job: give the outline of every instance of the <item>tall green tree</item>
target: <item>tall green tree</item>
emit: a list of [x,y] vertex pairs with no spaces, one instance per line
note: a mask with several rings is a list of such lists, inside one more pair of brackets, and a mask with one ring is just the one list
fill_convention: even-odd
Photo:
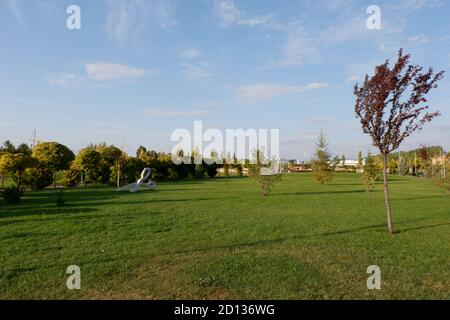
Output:
[[15,178],[17,185],[18,188],[20,188],[22,175],[28,167],[29,168],[36,167],[38,163],[38,161],[30,156],[25,154],[19,153],[15,153],[17,154],[13,154],[11,171],[12,171],[16,174]]
[[12,171],[14,163],[14,157],[12,153],[6,152],[2,154],[0,154],[0,174],[2,175],[1,182],[1,189],[4,189],[4,179],[6,174]]
[[16,151],[16,149],[14,145],[10,140],[6,140],[3,144],[2,148],[1,146],[1,151],[9,153],[15,153]]
[[67,147],[63,145],[56,142],[44,142],[38,144],[34,147],[32,152],[32,156],[38,160],[40,166],[50,169],[53,173],[53,187],[56,188],[56,172],[69,169],[71,163],[75,158],[74,153]]
[[103,161],[108,173],[108,177],[104,177],[104,181],[109,181],[114,166],[114,172],[115,172],[117,188],[120,188],[121,168],[123,164],[123,159],[122,158],[124,154],[122,150],[112,145],[111,146],[101,145],[97,147],[97,150],[102,156]]
[[90,181],[91,182],[98,182],[99,175],[98,174],[100,167],[102,159],[102,155],[96,150],[93,148],[89,147],[81,150],[77,155],[73,163],[74,167],[75,168],[82,173],[82,181],[84,178],[86,182]]
[[324,184],[331,181],[334,176],[334,169],[333,165],[332,156],[328,149],[328,141],[322,129],[320,134],[316,143],[316,150],[314,159],[312,161],[312,170],[314,179],[321,184]]

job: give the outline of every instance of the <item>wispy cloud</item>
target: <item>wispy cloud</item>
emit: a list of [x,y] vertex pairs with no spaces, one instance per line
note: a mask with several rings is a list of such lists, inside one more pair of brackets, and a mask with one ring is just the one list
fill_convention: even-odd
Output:
[[154,71],[119,64],[102,62],[83,63],[85,74],[61,73],[52,73],[43,77],[49,84],[65,88],[70,88],[82,86],[97,87],[102,87],[104,82],[120,80],[135,79],[153,75]]
[[211,113],[211,111],[204,110],[182,111],[173,111],[161,109],[145,109],[147,110],[142,110],[142,112],[141,113],[147,116],[154,117],[194,117],[207,115]]
[[144,32],[149,30],[152,25],[156,26],[165,31],[171,31],[178,25],[175,16],[175,6],[171,1],[157,0],[129,0],[125,1],[119,0],[106,0],[107,17],[105,29],[107,33],[117,44],[122,45],[126,43],[131,38],[138,42]]
[[194,48],[190,48],[183,50],[179,53],[179,57],[181,61],[182,73],[187,80],[191,82],[202,83],[208,83],[214,81],[217,75],[212,71],[212,67],[208,62],[202,61],[198,61],[202,54],[201,50]]
[[220,21],[220,23],[224,28],[234,25],[256,26],[268,23],[272,17],[272,15],[256,15],[252,16],[248,15],[245,11],[238,9],[234,1],[235,0],[214,0],[214,10]]
[[14,102],[19,103],[23,106],[28,106],[32,105],[35,109],[36,106],[49,107],[61,107],[67,109],[72,109],[76,108],[75,106],[65,103],[58,103],[50,101],[46,101],[33,99],[15,98],[6,98],[6,100]]
[[429,38],[424,34],[422,33],[408,38],[409,41],[416,44],[424,44],[429,42]]
[[19,0],[6,0],[6,3],[7,5],[13,13],[17,21],[23,26],[27,25],[26,24],[19,2]]
[[285,66],[298,66],[302,65],[306,62],[314,62],[319,59],[320,49],[320,43],[317,38],[305,31],[305,29],[301,26],[297,26],[293,31],[288,33],[285,43],[283,46],[283,56],[281,64]]
[[282,84],[272,83],[262,83],[245,86],[238,88],[237,93],[238,98],[241,102],[255,104],[264,102],[269,100],[275,97],[304,92],[304,91],[315,90],[325,88],[331,85],[327,83],[318,82],[314,82],[303,86]]
[[70,88],[77,87],[87,82],[85,77],[73,74],[65,73],[52,73],[45,76],[44,77],[45,80],[50,84],[54,86],[56,86],[64,88]]
[[202,83],[208,83],[214,81],[216,75],[212,72],[209,63],[204,62],[195,64],[193,63],[182,63],[182,69],[183,67],[182,73],[188,81]]
[[306,118],[304,121],[305,123],[310,124],[324,124],[331,123],[336,121],[336,119],[331,117],[313,117],[309,118]]
[[113,63],[97,62],[94,63],[87,63],[84,65],[87,76],[92,79],[98,81],[108,81],[126,79],[135,78],[139,78],[153,73],[141,68],[137,68],[125,65],[115,64]]
[[179,54],[179,58],[183,60],[188,61],[195,59],[201,56],[202,54],[202,53],[199,49],[195,48],[189,48],[182,50]]

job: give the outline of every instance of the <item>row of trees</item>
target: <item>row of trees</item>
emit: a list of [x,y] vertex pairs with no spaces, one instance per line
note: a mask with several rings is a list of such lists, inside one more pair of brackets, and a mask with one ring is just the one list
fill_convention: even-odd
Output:
[[0,149],[0,162],[1,188],[4,188],[4,175],[10,175],[18,187],[25,186],[35,189],[42,189],[52,184],[56,187],[57,176],[65,186],[74,186],[80,184],[113,184],[118,186],[134,182],[139,178],[143,169],[147,167],[152,168],[152,180],[160,180],[169,179],[174,180],[192,178],[216,177],[221,167],[225,175],[229,177],[231,169],[239,176],[243,175],[244,167],[248,167],[248,160],[244,164],[238,163],[237,159],[225,161],[221,164],[211,163],[194,164],[195,153],[185,158],[182,150],[179,155],[188,161],[178,166],[173,163],[171,155],[163,152],[149,151],[144,147],[139,147],[134,157],[128,155],[122,150],[112,145],[100,144],[92,144],[81,150],[76,155],[67,147],[56,142],[41,142],[31,149],[26,145],[21,145],[17,148],[7,140]]

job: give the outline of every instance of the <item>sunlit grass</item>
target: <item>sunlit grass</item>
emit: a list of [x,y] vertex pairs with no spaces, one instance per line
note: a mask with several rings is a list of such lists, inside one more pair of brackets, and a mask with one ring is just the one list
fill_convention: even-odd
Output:
[[[377,186],[369,201],[357,174],[339,174],[330,185],[316,185],[308,174],[285,175],[269,197],[261,197],[254,182],[248,178],[242,178],[160,183],[157,192],[118,193],[112,188],[76,188],[65,191],[66,207],[56,207],[56,193],[52,190],[27,193],[20,205],[7,205],[0,199],[0,298],[125,299],[196,298],[217,299],[313,299],[450,298],[450,203],[434,185],[425,179],[409,177],[391,177],[391,185],[394,227],[398,232],[392,237],[387,236],[381,185]],[[74,264],[80,266],[82,274],[82,291],[69,291],[66,287],[66,267]],[[379,265],[382,271],[382,289],[374,292],[366,288],[366,270],[369,265]]]

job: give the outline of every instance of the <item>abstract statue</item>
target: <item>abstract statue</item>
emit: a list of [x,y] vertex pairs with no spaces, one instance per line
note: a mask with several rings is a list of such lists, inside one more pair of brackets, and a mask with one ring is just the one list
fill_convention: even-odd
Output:
[[[128,191],[128,190],[134,193],[135,192],[139,191],[139,187],[146,187],[151,190],[155,189],[156,187],[156,183],[149,179],[151,174],[151,170],[150,168],[146,168],[142,171],[141,176],[141,178],[135,183],[133,183],[118,189],[118,191]],[[147,180],[148,178],[148,182],[144,182]]]

